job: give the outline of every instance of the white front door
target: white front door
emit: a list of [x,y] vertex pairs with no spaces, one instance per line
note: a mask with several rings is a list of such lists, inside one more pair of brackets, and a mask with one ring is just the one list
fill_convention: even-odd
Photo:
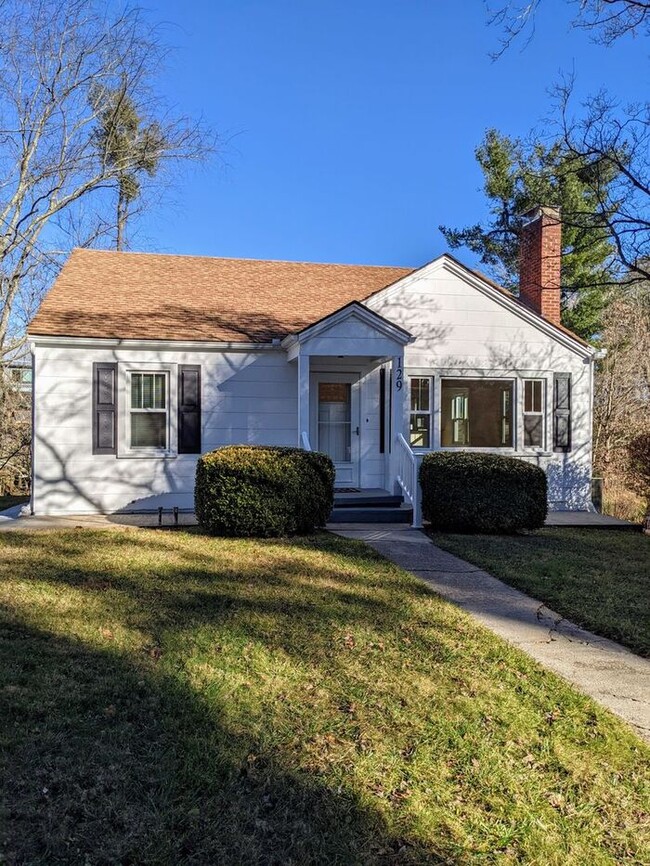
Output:
[[336,472],[335,487],[359,487],[360,466],[360,419],[359,396],[359,375],[342,373],[314,373],[311,378],[311,435],[312,447],[329,455],[334,463]]

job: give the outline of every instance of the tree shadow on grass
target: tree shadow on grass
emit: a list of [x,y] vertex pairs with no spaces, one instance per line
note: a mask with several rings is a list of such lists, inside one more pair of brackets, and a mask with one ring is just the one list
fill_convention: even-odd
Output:
[[169,675],[128,663],[116,653],[98,651],[15,622],[5,623],[0,639],[0,661],[10,683],[0,691],[4,724],[3,862],[14,864],[242,864],[425,864],[454,863],[410,838],[392,834],[380,814],[344,790],[331,791],[317,775],[290,768],[280,756],[269,753],[251,736],[228,726],[224,714]]
[[[0,626],[0,667],[5,673],[0,691],[3,769],[2,853],[7,864],[175,864],[224,864],[228,866],[302,866],[306,864],[457,864],[449,838],[432,848],[415,837],[398,815],[390,827],[380,809],[312,767],[306,769],[289,747],[271,744],[254,724],[229,711],[227,692],[205,696],[190,686],[184,673],[143,654],[121,652],[114,643],[105,649],[43,630],[31,623],[28,610],[19,605]],[[340,625],[394,620],[397,610],[384,610],[363,596],[346,598],[344,589],[324,606],[315,603],[293,610],[291,601],[263,598],[264,585],[248,600],[238,597],[228,581],[215,601],[196,589],[196,581],[216,581],[206,564],[184,555],[180,569],[192,568],[193,590],[174,593],[175,570],[166,571],[147,592],[148,572],[113,575],[74,569],[73,540],[52,537],[45,547],[53,554],[50,568],[37,576],[48,583],[89,588],[94,605],[106,595],[106,613],[111,611],[111,580],[122,595],[131,599],[136,626],[175,632],[193,625],[217,625],[235,609],[247,636],[291,652],[319,656],[318,640],[309,650],[310,623]],[[302,621],[300,648],[280,632],[270,636],[256,618],[268,614],[281,623],[283,616]],[[272,590],[283,593],[291,586],[289,567]],[[244,567],[235,582],[249,580]],[[336,665],[331,655],[320,663]],[[323,577],[332,570],[324,565]]]
[[[88,554],[88,532],[43,536],[43,555],[37,566],[39,580],[57,586],[66,585],[89,593],[97,612],[102,609],[107,624],[115,619],[156,639],[193,633],[204,626],[215,630],[226,624],[247,640],[258,641],[270,650],[281,650],[301,663],[309,660],[318,669],[325,663],[328,674],[336,668],[339,659],[331,644],[339,632],[359,628],[391,635],[405,627],[405,620],[419,623],[413,612],[420,597],[440,605],[423,583],[397,574],[389,563],[369,548],[360,546],[353,557],[343,556],[336,540],[326,534],[307,540],[251,542],[257,555],[245,561],[229,555],[237,542],[223,541],[223,552],[181,548],[168,533],[159,537],[158,552],[173,554],[173,559],[136,565],[130,557],[139,535],[110,533],[110,546],[122,552],[130,567],[124,570],[99,563],[93,568],[85,561],[75,562],[75,550],[81,558]],[[445,659],[448,641],[456,642],[456,625],[442,617],[436,621],[435,634],[427,633],[427,650],[430,659]],[[3,539],[5,568],[21,568],[21,549],[26,541],[16,534]],[[272,552],[266,562],[260,552]],[[403,592],[396,590],[396,582],[403,583]],[[100,545],[102,533],[93,533]],[[17,558],[12,560],[11,549],[16,550]],[[207,535],[205,541],[220,542]]]

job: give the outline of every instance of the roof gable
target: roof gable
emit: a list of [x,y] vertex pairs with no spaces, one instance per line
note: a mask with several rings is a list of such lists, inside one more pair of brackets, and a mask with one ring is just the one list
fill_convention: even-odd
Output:
[[546,319],[529,308],[509,291],[478,272],[465,265],[448,253],[445,253],[410,273],[393,285],[380,289],[370,295],[364,302],[371,308],[375,305],[379,305],[417,281],[442,270],[446,270],[532,326],[538,329],[568,348],[583,356],[593,355],[595,349],[571,331]]
[[[298,333],[289,335],[281,343],[288,350],[290,359],[300,352],[305,351],[309,352],[309,345],[312,341],[318,343],[320,353],[326,352],[324,347],[329,343],[335,347],[330,350],[335,354],[349,341],[358,354],[385,354],[394,348],[401,347],[412,341],[412,334],[359,302],[354,301],[306,328]],[[361,344],[365,347],[364,351],[358,351]]]

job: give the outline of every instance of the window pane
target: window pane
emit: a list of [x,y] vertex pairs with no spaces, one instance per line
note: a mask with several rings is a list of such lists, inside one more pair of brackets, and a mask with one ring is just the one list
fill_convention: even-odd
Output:
[[318,396],[318,448],[329,455],[334,462],[350,462],[351,458],[351,385],[347,383],[336,383],[320,382]]
[[411,414],[410,419],[410,443],[412,447],[430,448],[430,415],[418,414]]
[[131,447],[152,447],[163,448],[167,447],[167,417],[165,412],[133,412],[131,415]]
[[411,411],[416,412],[430,412],[430,379],[426,378],[412,378],[410,381],[411,405]]
[[477,380],[449,379],[442,382],[441,399],[441,444],[445,447],[513,447],[513,382],[504,380]]
[[526,380],[524,383],[524,412],[527,413],[532,412],[533,402],[532,384],[532,380]]
[[542,413],[542,401],[543,385],[542,380],[526,380],[524,384],[524,411],[527,413],[531,412],[538,413]]
[[154,383],[153,408],[164,409],[165,407],[166,387],[166,374],[154,374]]
[[153,408],[153,376],[150,374],[142,374],[142,408]]
[[135,373],[131,375],[131,408],[142,408],[142,374]]
[[530,414],[524,416],[524,445],[527,447],[541,447],[543,443],[543,428],[544,424],[543,415],[539,414]]
[[158,409],[164,409],[166,406],[166,373],[133,373],[131,376],[131,408]]

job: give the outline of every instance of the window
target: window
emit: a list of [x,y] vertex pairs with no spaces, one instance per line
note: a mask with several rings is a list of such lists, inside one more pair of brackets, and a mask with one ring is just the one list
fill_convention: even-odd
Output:
[[415,448],[431,448],[432,388],[432,380],[428,377],[413,377],[409,379],[410,385],[409,441],[411,446]]
[[540,448],[544,446],[544,379],[529,379],[524,381],[524,404],[523,417],[524,447],[536,447]]
[[168,448],[168,374],[164,372],[130,372],[130,447],[134,449],[142,448],[163,450]]
[[441,390],[441,446],[446,447],[507,448],[513,447],[513,400],[514,384],[512,380],[498,379],[443,379]]
[[31,367],[20,366],[22,367],[13,367],[9,368],[9,374],[11,382],[17,386],[22,390],[27,391],[31,389],[32,379],[32,371]]

